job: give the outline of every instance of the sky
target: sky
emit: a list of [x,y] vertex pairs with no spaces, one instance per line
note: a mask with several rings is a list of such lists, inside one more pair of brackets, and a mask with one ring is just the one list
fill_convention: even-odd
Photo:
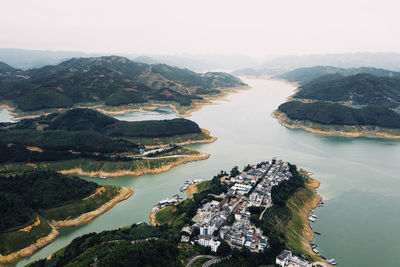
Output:
[[400,52],[400,1],[396,0],[273,0],[247,0],[243,1],[231,0],[127,0],[0,0],[0,47],[46,50],[63,50],[102,53],[163,54],[243,54],[251,56],[290,55],[359,52]]

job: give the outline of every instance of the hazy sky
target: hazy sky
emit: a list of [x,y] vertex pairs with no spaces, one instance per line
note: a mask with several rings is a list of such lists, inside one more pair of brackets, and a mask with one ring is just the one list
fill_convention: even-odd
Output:
[[254,56],[261,56],[279,54],[301,54],[369,51],[374,52],[389,51],[400,52],[400,0],[373,0],[291,0],[258,1],[212,0],[133,0],[129,1],[111,0],[0,0],[0,47],[51,50],[76,50],[90,52],[113,52],[159,54],[191,53],[196,54],[214,53],[219,54],[246,54]]

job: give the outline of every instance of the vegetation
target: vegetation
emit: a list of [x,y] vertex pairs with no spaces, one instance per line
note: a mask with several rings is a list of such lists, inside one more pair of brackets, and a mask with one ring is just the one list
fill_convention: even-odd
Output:
[[155,64],[151,65],[135,62],[123,57],[112,56],[92,58],[74,58],[54,66],[50,66],[18,72],[18,76],[12,72],[5,76],[0,77],[0,100],[9,101],[23,111],[30,111],[53,108],[66,108],[78,103],[104,103],[109,106],[118,106],[139,103],[143,103],[153,100],[165,101],[169,102],[173,101],[185,106],[191,105],[194,99],[202,99],[199,95],[220,93],[221,88],[232,87],[244,85],[238,78],[225,73],[210,72],[203,74],[199,74],[186,69],[181,69],[163,64]]
[[400,128],[400,114],[387,108],[374,106],[369,106],[358,109],[345,106],[340,104],[324,102],[304,103],[296,101],[291,101],[280,105],[278,110],[286,114],[290,119],[295,120],[309,121],[327,125],[360,125],[358,126],[369,125],[390,128]]
[[[213,199],[212,194],[219,194],[227,191],[228,187],[220,182],[220,178],[228,176],[227,172],[222,171],[208,181],[202,192],[195,194],[193,198],[181,202],[174,206],[162,209],[155,215],[159,224],[155,227],[144,225],[134,225],[111,231],[104,231],[97,234],[93,233],[74,239],[69,245],[58,252],[50,259],[45,259],[35,262],[30,266],[86,266],[90,265],[103,266],[183,266],[192,256],[200,254],[210,254],[209,249],[195,245],[185,244],[179,244],[181,227],[190,222],[198,208],[208,201]],[[305,177],[298,172],[295,165],[290,165],[290,171],[293,177],[279,187],[279,192],[273,188],[272,195],[274,205],[265,212],[263,218],[259,220],[260,213],[264,210],[260,208],[251,208],[252,215],[251,220],[268,235],[270,247],[259,253],[252,253],[247,248],[239,249],[232,249],[223,241],[216,254],[222,256],[232,255],[231,257],[215,265],[218,266],[256,266],[274,263],[277,255],[287,246],[291,246],[291,238],[287,232],[293,230],[292,220],[296,215],[292,207],[293,196],[304,190]],[[146,237],[149,241],[143,242]]]
[[161,138],[166,141],[178,140],[182,136],[183,140],[191,140],[190,138],[203,138],[210,137],[201,131],[198,125],[192,121],[180,118],[170,120],[129,122],[125,121],[120,121],[96,111],[88,109],[74,109],[61,113],[54,113],[34,119],[26,119],[16,123],[1,123],[0,128],[0,162],[38,162],[68,160],[82,158],[113,161],[124,160],[111,154],[127,152],[136,155],[139,151],[139,145],[135,142],[145,139]]
[[312,81],[325,75],[332,74],[339,74],[345,76],[349,76],[361,73],[373,75],[377,77],[400,77],[400,72],[396,72],[388,70],[383,69],[379,69],[371,67],[349,68],[348,69],[335,67],[331,66],[316,66],[312,67],[299,68],[282,74],[281,74],[276,77],[287,80],[291,82],[298,82],[302,84],[305,84]]
[[88,182],[77,177],[66,176],[55,172],[49,171],[37,170],[11,176],[0,176],[0,215],[2,219],[0,222],[0,254],[6,255],[26,247],[33,243],[40,238],[48,235],[52,229],[48,221],[55,220],[57,221],[76,218],[82,214],[95,210],[116,196],[120,192],[120,187],[108,185],[99,188],[96,183]]
[[81,199],[93,193],[97,187],[97,184],[85,181],[77,177],[69,177],[50,171],[35,171],[9,177],[0,176],[0,199],[1,203],[0,208],[1,219],[0,226],[0,231],[22,226],[30,221],[34,212],[43,209],[48,209],[57,207],[69,201],[76,199]]
[[378,77],[368,74],[358,74],[345,77],[339,74],[330,74],[316,79],[300,87],[300,91],[295,94],[293,98],[318,100],[345,103],[353,105],[365,106],[369,105],[380,106],[388,108],[397,108],[400,104],[400,77],[393,78],[391,77]]

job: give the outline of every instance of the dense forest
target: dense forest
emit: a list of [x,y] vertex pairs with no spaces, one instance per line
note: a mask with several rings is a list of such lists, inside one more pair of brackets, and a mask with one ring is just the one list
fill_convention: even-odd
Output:
[[297,101],[292,101],[281,104],[278,109],[278,110],[286,114],[291,120],[305,120],[317,123],[329,125],[369,125],[390,128],[400,128],[400,114],[387,108],[374,106],[369,106],[358,109],[345,106],[340,104],[334,103],[323,102],[305,103]]
[[93,193],[98,186],[96,183],[88,182],[77,177],[66,176],[52,171],[33,171],[8,177],[4,176],[0,176],[0,232],[26,224],[31,220],[34,213],[41,209],[47,209],[59,206],[62,204],[71,200],[81,199]]
[[60,113],[54,113],[32,119],[25,119],[15,123],[0,123],[0,162],[49,161],[82,157],[100,157],[98,153],[104,155],[123,152],[138,153],[138,145],[128,139],[135,137],[147,137],[151,138],[200,133],[201,129],[196,123],[186,119],[180,118],[170,120],[129,122],[125,121],[120,121],[96,111],[88,109],[75,109]]
[[387,77],[378,77],[368,74],[358,74],[345,77],[337,73],[323,76],[299,87],[299,91],[294,96],[294,98],[303,99],[307,99],[327,101],[344,103],[352,105],[363,106],[371,105],[380,106],[388,108],[397,108],[400,104],[400,77],[395,78]]
[[330,66],[315,66],[311,67],[300,68],[275,76],[278,78],[287,80],[291,82],[297,82],[303,85],[316,79],[329,74],[339,74],[345,76],[349,76],[362,73],[372,75],[378,77],[400,77],[400,72],[390,71],[392,70],[379,69],[371,67],[349,68],[341,68]]
[[[74,58],[53,66],[47,66],[40,68],[17,72],[10,71],[0,73],[0,100],[10,101],[22,111],[31,111],[43,109],[72,107],[75,103],[97,103],[102,102],[110,106],[116,106],[147,102],[151,100],[173,101],[185,106],[191,105],[194,99],[202,99],[201,95],[220,93],[222,88],[241,86],[245,85],[237,78],[229,74],[217,72],[209,72],[202,74],[196,73],[186,69],[181,69],[163,64],[148,64],[135,62],[123,57],[112,56],[92,58]],[[0,68],[5,70],[11,70],[5,65]]]

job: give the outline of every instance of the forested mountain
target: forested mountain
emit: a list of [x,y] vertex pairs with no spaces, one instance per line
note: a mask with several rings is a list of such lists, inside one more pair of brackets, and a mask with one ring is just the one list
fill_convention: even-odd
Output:
[[108,154],[125,152],[138,153],[138,145],[128,139],[135,137],[147,137],[154,138],[199,133],[202,131],[195,122],[181,118],[169,120],[151,121],[140,121],[134,122],[120,121],[96,111],[88,109],[75,109],[60,113],[54,113],[42,116],[38,118],[22,120],[17,123],[0,123],[0,162],[50,161],[75,158],[80,157],[96,157],[96,153],[103,157]]
[[368,74],[358,74],[350,76],[343,76],[339,74],[332,74],[330,75],[326,75],[316,79],[311,82],[299,87],[300,90],[294,96],[294,98],[303,99],[321,100],[326,101],[337,102],[349,105],[363,106],[372,105],[390,108],[397,108],[400,104],[400,78],[378,77]]
[[349,107],[335,103],[322,102],[320,101],[312,103],[304,103],[297,101],[291,101],[281,104],[278,109],[278,110],[285,113],[287,117],[293,120],[309,121],[322,124],[331,125],[353,125],[364,126],[369,125],[390,128],[400,128],[400,114],[390,109],[382,107],[372,106],[365,107],[358,109]]
[[400,72],[396,72],[388,70],[383,69],[379,69],[371,67],[349,68],[348,69],[344,68],[340,68],[331,66],[313,66],[315,67],[304,68],[300,68],[284,73],[275,77],[287,80],[291,82],[298,82],[301,84],[305,84],[322,76],[330,74],[334,74],[338,73],[344,76],[349,76],[362,73],[366,74],[370,74],[379,77],[400,77]]
[[117,106],[138,103],[143,103],[153,100],[171,102],[176,102],[184,106],[191,105],[194,99],[202,99],[201,95],[210,95],[219,93],[225,88],[245,85],[239,79],[226,73],[216,72],[209,72],[202,74],[196,73],[186,69],[181,69],[162,64],[156,64],[152,65],[135,62],[123,57],[113,56],[86,58],[74,58],[53,66],[46,66],[41,68],[24,71],[17,75],[8,75],[0,78],[0,100],[9,101],[22,111],[30,111],[51,108],[61,108],[70,107],[77,103],[103,103],[109,106]]

